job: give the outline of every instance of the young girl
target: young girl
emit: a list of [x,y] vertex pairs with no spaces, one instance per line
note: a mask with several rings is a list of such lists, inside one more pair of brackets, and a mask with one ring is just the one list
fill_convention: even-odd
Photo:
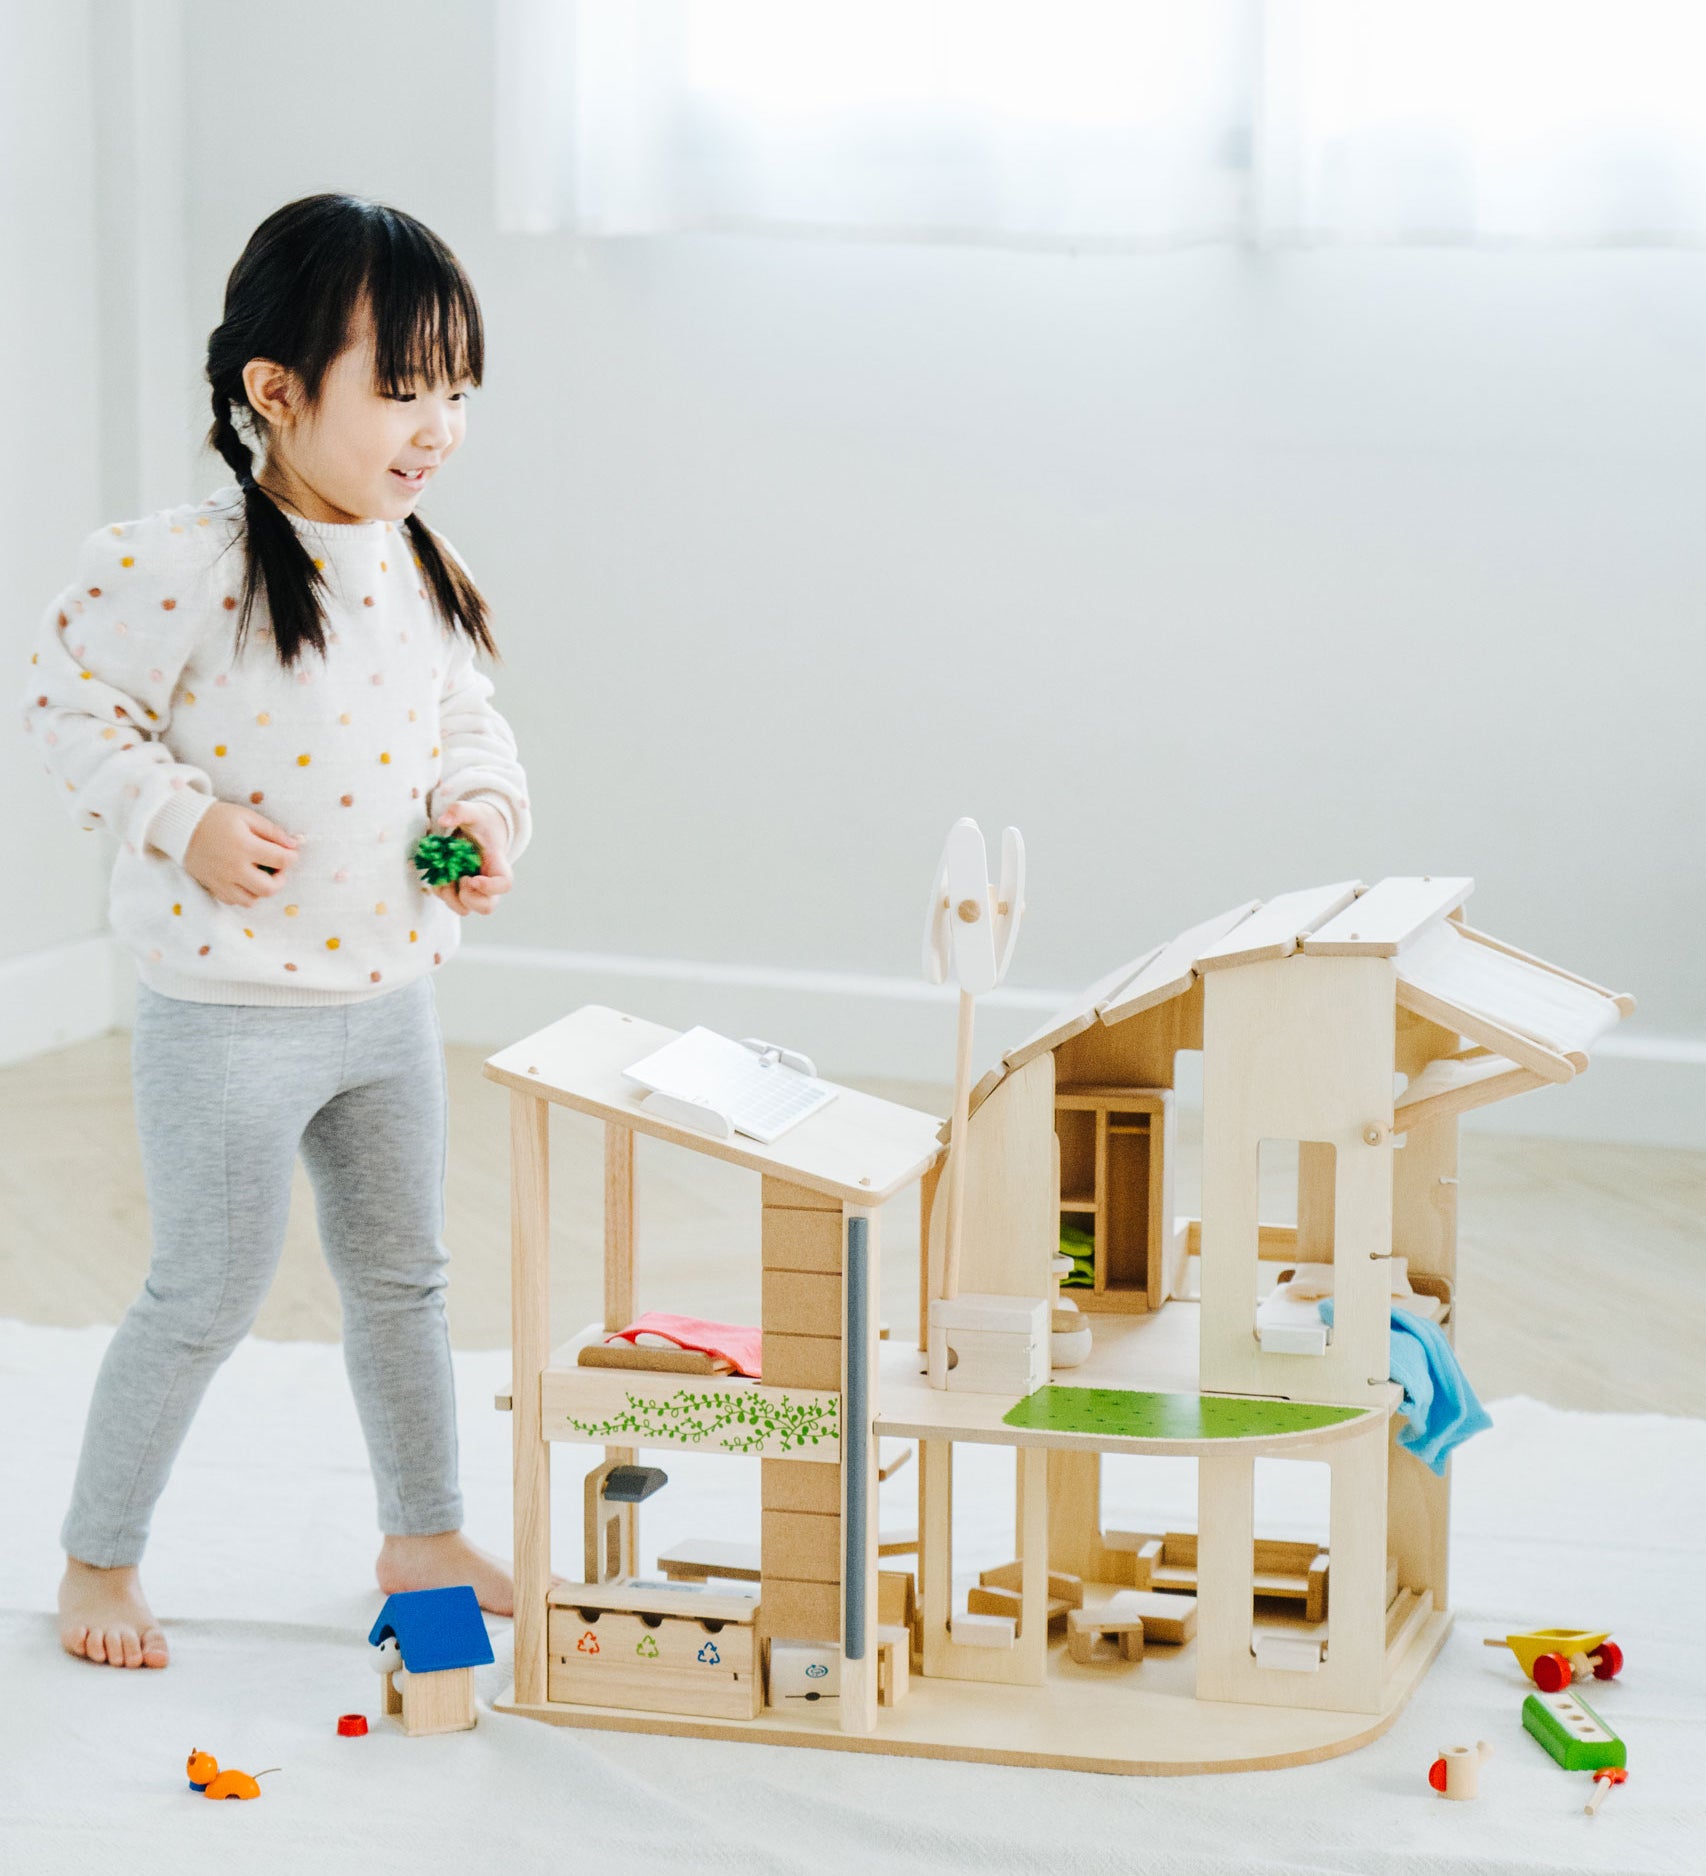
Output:
[[[318,195],[282,207],[256,230],[231,274],[206,361],[214,418],[209,438],[237,480],[206,501],[100,529],[81,546],[74,583],[49,607],[32,660],[24,723],[78,825],[117,836],[110,923],[139,966],[132,1077],[154,1239],[149,1278],[114,1335],[96,1383],[62,1542],[69,1556],[59,1599],[65,1649],[106,1665],[164,1667],[168,1654],[137,1577],[154,1507],[208,1381],[252,1324],[277,1267],[298,1151],[314,1185],[320,1236],[342,1297],[345,1357],[377,1489],[384,1591],[471,1582],[488,1610],[511,1612],[508,1570],[462,1536],[442,1232],[446,1125],[444,1060],[431,976],[456,950],[462,916],[492,913],[531,834],[525,775],[473,651],[495,652],[482,597],[462,560],[414,512],[423,490],[463,442],[467,393],[483,376],[483,328],[475,292],[448,247],[407,214],[348,196]],[[410,860],[421,835],[455,827],[478,843],[480,874],[428,892]]]

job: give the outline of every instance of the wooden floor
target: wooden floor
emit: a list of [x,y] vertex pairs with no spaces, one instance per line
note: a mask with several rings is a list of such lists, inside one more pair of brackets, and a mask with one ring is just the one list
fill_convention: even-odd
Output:
[[[1700,1325],[1706,1321],[1706,1154],[1467,1133],[1460,1183],[1459,1354],[1483,1398],[1521,1392],[1567,1408],[1706,1415],[1706,1366],[1698,1357]],[[0,1317],[74,1326],[116,1321],[143,1280],[150,1250],[147,1208],[131,1108],[128,1034],[117,1032],[0,1072]],[[757,1181],[740,1169],[639,1139],[640,1304],[724,1319],[756,1320]],[[453,1046],[446,1239],[453,1256],[449,1309],[454,1343],[467,1349],[508,1346],[507,1095],[479,1073],[486,1051]],[[563,1338],[599,1314],[601,1151],[597,1126],[557,1108],[552,1115],[553,1321]],[[255,1333],[273,1339],[338,1339],[338,1297],[317,1251],[311,1189],[299,1165],[284,1261]],[[901,1200],[885,1225],[883,1311],[898,1335],[915,1332],[915,1206]],[[935,1112],[946,1111],[946,1089],[890,1083],[862,1085]],[[1185,1116],[1179,1152],[1180,1209],[1196,1181],[1194,1117]]]

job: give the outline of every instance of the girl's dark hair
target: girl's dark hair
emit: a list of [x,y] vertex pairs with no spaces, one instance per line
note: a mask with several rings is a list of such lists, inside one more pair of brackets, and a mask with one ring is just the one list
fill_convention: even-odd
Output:
[[[209,336],[206,367],[215,418],[206,441],[235,472],[244,494],[246,570],[235,642],[240,652],[258,592],[264,587],[275,648],[284,667],[295,664],[305,644],[324,654],[323,576],[289,517],[254,481],[252,452],[232,417],[246,411],[247,426],[264,438],[268,427],[248,402],[242,371],[257,356],[274,361],[297,374],[310,409],[317,403],[327,369],[352,341],[363,305],[370,311],[375,335],[376,388],[393,395],[420,382],[482,382],[483,326],[475,290],[448,246],[423,224],[398,210],[357,197],[327,193],[299,199],[276,210],[255,230],[227,280],[222,322]],[[482,649],[496,657],[484,600],[467,571],[440,543],[416,512],[404,524],[436,611],[449,629],[461,629]]]

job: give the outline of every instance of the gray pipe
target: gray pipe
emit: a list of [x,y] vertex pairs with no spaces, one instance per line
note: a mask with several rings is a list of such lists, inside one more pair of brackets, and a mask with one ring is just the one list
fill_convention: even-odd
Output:
[[868,1219],[854,1216],[847,1224],[845,1283],[846,1313],[846,1378],[842,1460],[846,1484],[844,1510],[844,1660],[859,1661],[866,1655],[866,1560],[871,1424],[868,1318],[869,1300]]

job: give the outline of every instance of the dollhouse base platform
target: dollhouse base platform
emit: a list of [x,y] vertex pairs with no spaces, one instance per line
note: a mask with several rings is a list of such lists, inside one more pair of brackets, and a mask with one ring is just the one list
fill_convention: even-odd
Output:
[[[764,1711],[752,1720],[728,1721],[558,1703],[517,1704],[510,1688],[494,1708],[558,1725],[1117,1774],[1163,1776],[1280,1768],[1325,1760],[1362,1748],[1390,1728],[1452,1628],[1451,1612],[1435,1612],[1416,1632],[1411,1645],[1386,1678],[1379,1715],[1312,1711],[1196,1699],[1196,1649],[1149,1648],[1141,1663],[1081,1667],[1070,1661],[1063,1641],[1051,1645],[1042,1687],[1007,1686],[914,1677],[905,1703],[883,1712],[880,1729],[871,1735],[843,1732],[833,1700],[810,1712]],[[1085,1585],[1090,1605],[1114,1593],[1111,1586]]]

